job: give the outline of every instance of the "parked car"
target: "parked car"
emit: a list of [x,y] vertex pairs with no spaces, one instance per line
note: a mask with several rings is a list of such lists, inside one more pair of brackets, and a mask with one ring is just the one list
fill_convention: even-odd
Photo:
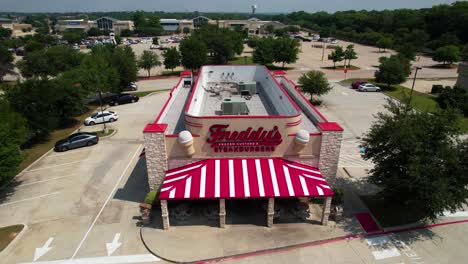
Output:
[[84,122],[85,125],[93,125],[101,123],[112,122],[117,121],[119,117],[117,113],[112,111],[99,111],[91,116],[86,118]]
[[360,85],[368,83],[365,81],[355,81],[357,82],[353,82],[351,85],[352,88],[354,89],[358,89]]
[[361,84],[358,89],[358,91],[365,92],[371,91],[380,92],[381,90],[381,88],[375,85],[368,83],[364,83],[366,84]]
[[131,82],[128,86],[123,89],[125,91],[137,91],[138,87],[136,83],[135,82]]
[[98,143],[99,142],[99,138],[96,133],[84,132],[80,132],[73,134],[68,137],[65,139],[60,140],[56,142],[54,149],[55,151],[62,152],[72,149],[79,148],[81,147],[94,145]]
[[131,94],[121,94],[113,98],[109,104],[113,106],[119,105],[120,104],[124,104],[137,102],[139,101],[139,97],[135,95]]
[[160,49],[161,46],[159,45],[155,45],[153,43],[150,47],[150,49]]
[[295,35],[294,38],[299,39],[305,42],[311,42],[312,40],[313,39],[309,38],[299,35]]

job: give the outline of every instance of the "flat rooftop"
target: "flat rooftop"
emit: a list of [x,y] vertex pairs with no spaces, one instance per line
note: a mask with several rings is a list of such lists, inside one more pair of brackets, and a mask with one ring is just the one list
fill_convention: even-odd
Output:
[[291,99],[270,73],[264,66],[236,66],[206,66],[202,67],[198,80],[192,90],[192,94],[185,109],[187,114],[191,116],[216,116],[231,115],[276,116],[296,116],[300,113],[296,106]]

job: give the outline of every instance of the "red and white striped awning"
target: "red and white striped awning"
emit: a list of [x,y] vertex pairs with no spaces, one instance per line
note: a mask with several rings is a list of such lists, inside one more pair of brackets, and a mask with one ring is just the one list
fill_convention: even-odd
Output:
[[333,196],[333,192],[318,169],[298,163],[279,158],[227,158],[225,159],[209,159],[190,164],[186,166],[167,171],[159,196],[160,200],[209,199],[261,198],[321,197]]

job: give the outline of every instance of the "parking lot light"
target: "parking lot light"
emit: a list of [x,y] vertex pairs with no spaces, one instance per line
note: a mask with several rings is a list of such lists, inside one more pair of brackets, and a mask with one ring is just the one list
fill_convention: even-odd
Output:
[[408,102],[408,107],[410,107],[413,94],[415,83],[418,71],[422,69],[422,67],[418,67],[420,66],[416,67],[415,68],[415,72],[414,76],[411,90]]

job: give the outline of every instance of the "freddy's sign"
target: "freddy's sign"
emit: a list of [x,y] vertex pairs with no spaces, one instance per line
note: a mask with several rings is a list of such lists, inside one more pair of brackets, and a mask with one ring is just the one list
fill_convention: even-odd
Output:
[[229,131],[228,129],[229,125],[212,125],[209,129],[209,135],[206,142],[209,143],[215,152],[273,152],[276,146],[282,142],[282,138],[277,126],[274,126],[272,130],[267,130],[262,127],[255,130],[250,127],[248,129],[241,131]]

